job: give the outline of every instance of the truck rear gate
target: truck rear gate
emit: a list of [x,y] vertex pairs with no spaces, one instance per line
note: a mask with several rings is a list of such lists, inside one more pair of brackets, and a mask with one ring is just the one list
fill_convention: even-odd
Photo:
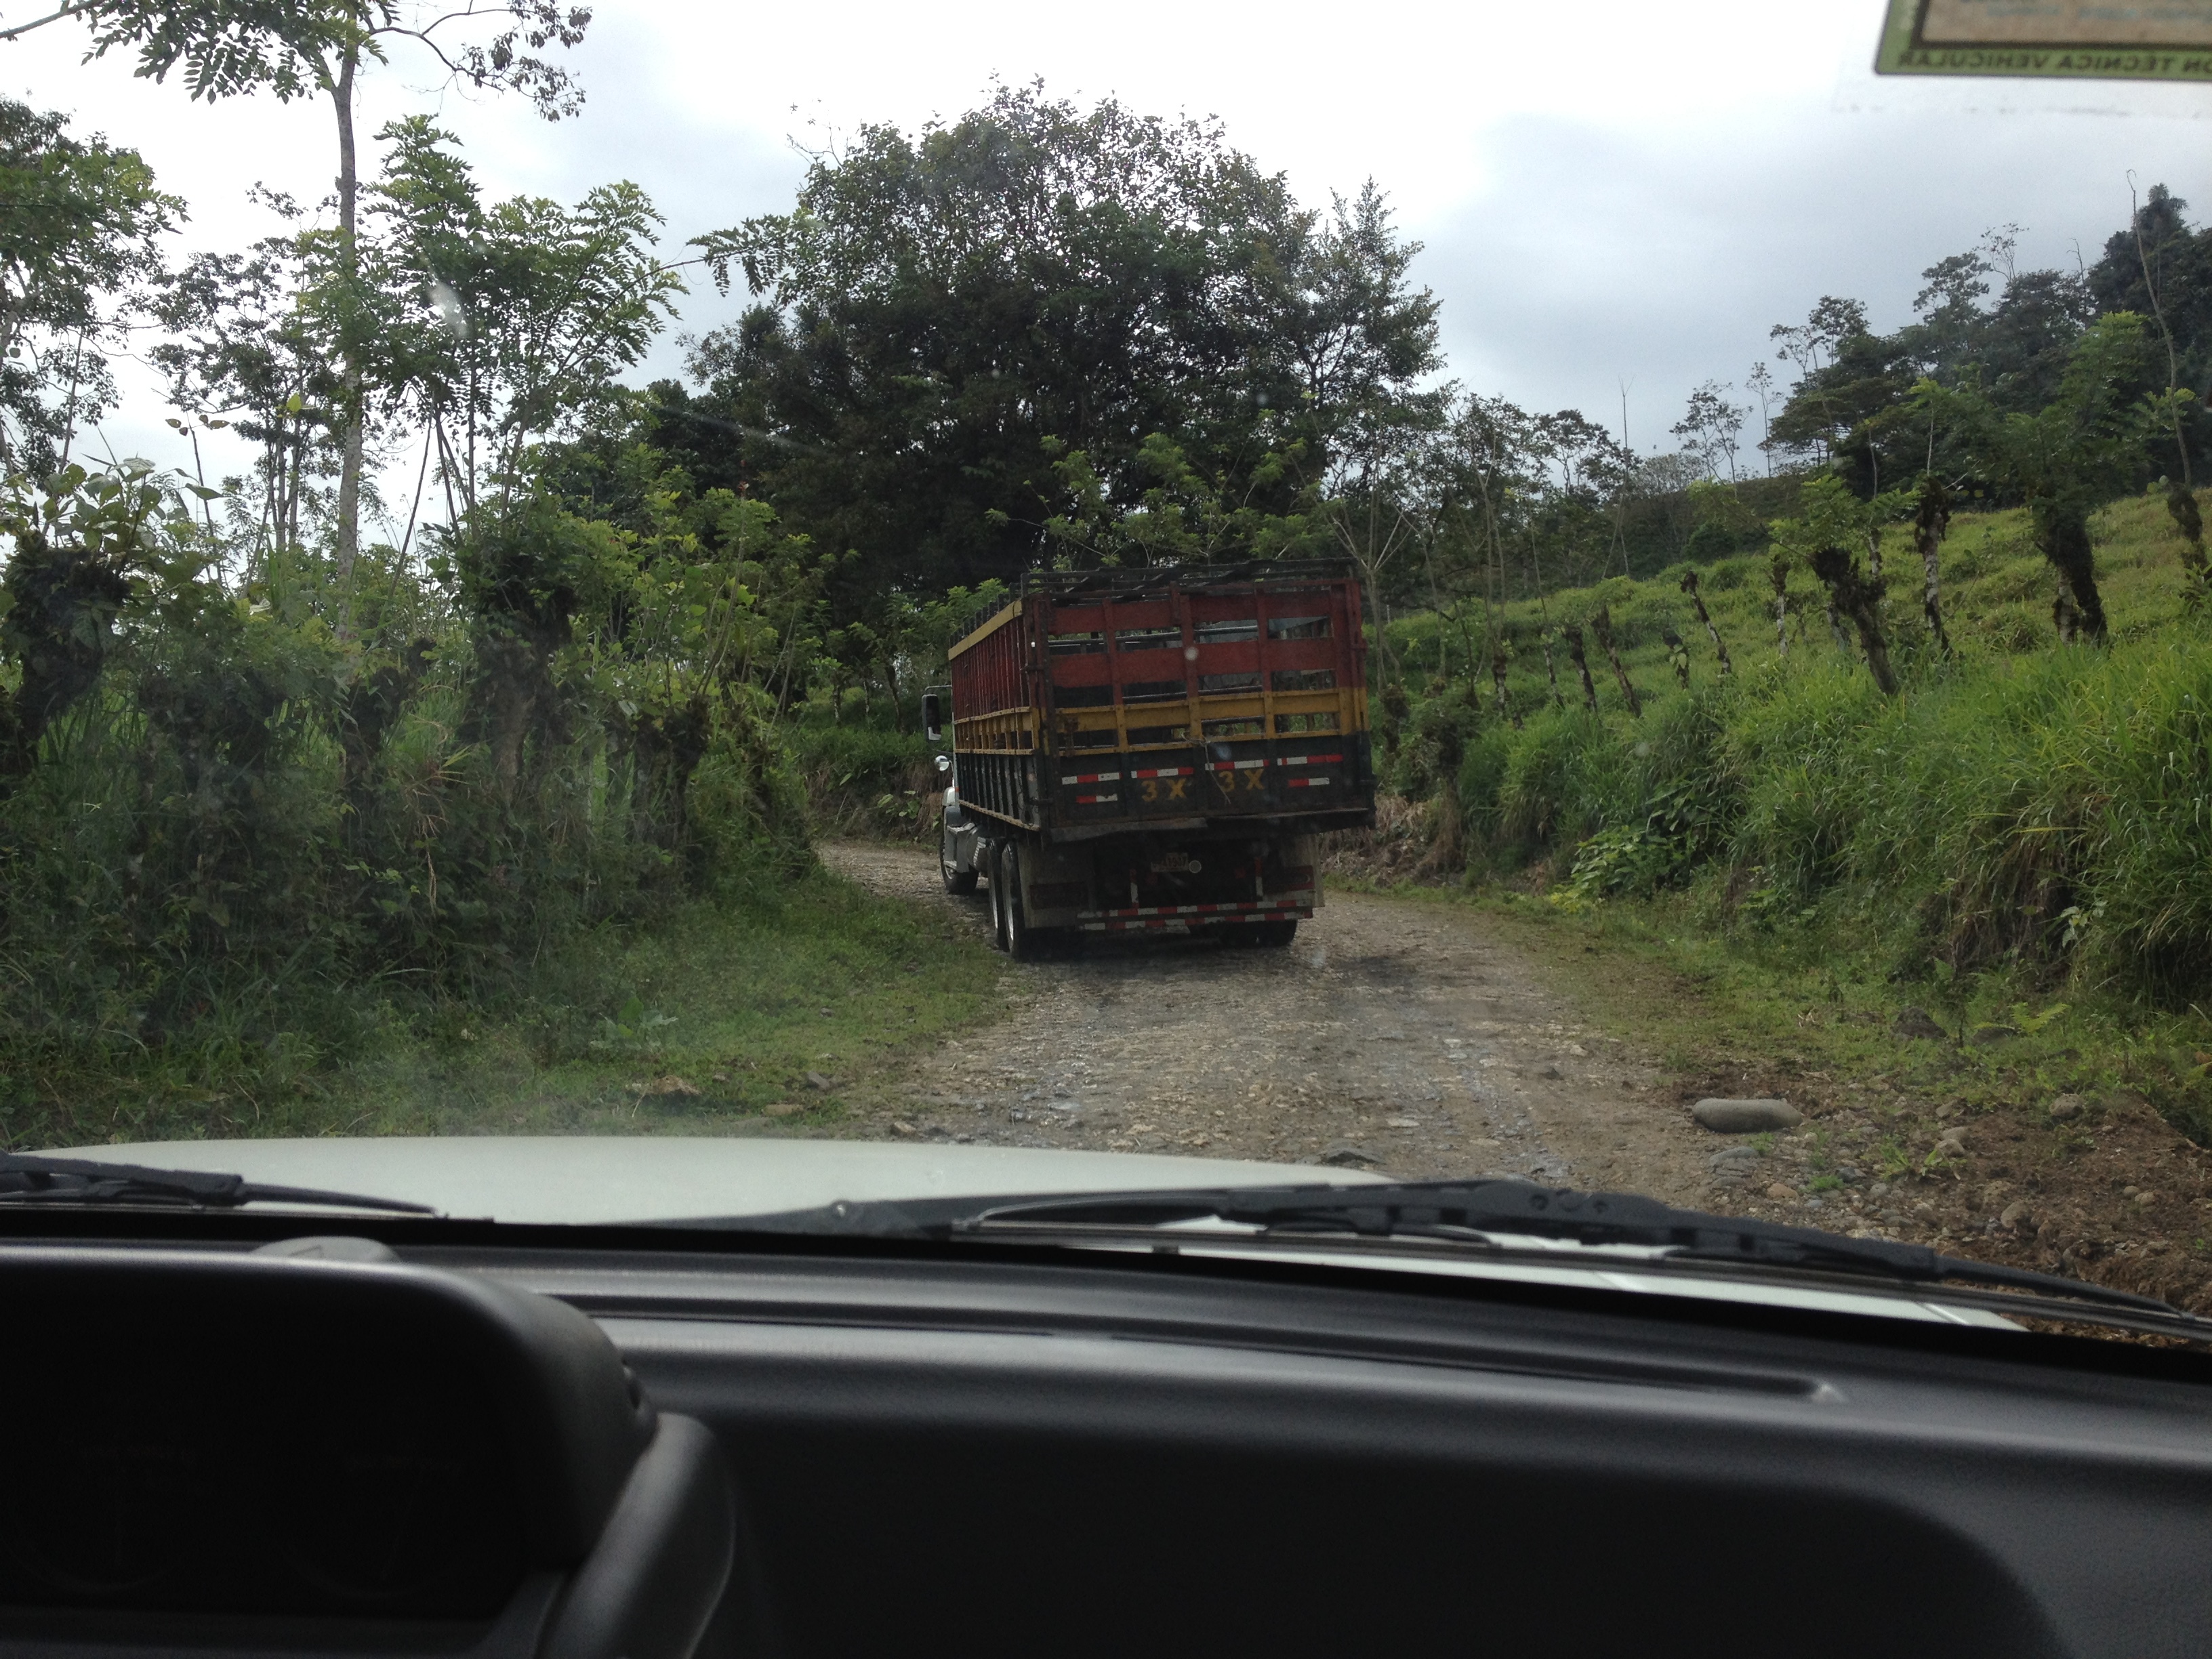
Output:
[[1012,856],[1023,921],[1032,927],[1115,934],[1234,927],[1279,944],[1318,902],[1316,831],[1371,823],[1373,789],[1358,586],[1341,562],[1032,574],[1016,599],[978,622],[950,652],[959,834],[980,833],[987,860]]
[[1343,565],[1322,562],[1239,567],[1031,574],[1019,596],[957,641],[950,655],[962,805],[1060,842],[1136,829],[1199,828],[1222,821],[1293,817],[1306,829],[1367,823],[1373,802],[1358,590]]

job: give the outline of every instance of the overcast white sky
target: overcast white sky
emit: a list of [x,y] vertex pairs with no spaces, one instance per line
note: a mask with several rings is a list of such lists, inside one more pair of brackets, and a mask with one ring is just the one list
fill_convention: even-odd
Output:
[[[1563,0],[1238,7],[1148,0],[1080,9],[1002,0],[749,8],[686,0],[610,0],[574,60],[589,96],[580,118],[547,126],[518,100],[472,101],[439,89],[422,58],[398,55],[366,83],[362,131],[404,111],[434,107],[463,137],[489,190],[573,198],[593,183],[625,176],[646,186],[668,218],[669,243],[787,205],[804,165],[787,142],[811,119],[836,127],[954,115],[983,99],[994,75],[1082,100],[1112,94],[1144,112],[1220,116],[1234,141],[1316,204],[1372,177],[1391,195],[1405,230],[1427,245],[1415,275],[1438,295],[1453,376],[1538,408],[1577,406],[1617,427],[1626,381],[1631,441],[1653,449],[1704,378],[1741,383],[1777,320],[1796,320],[1826,292],[1863,298],[1881,326],[1905,319],[1922,269],[2000,222],[2021,223],[2024,261],[2069,264],[2126,222],[2130,172],[2212,207],[2211,88],[1879,81],[1869,72],[1882,0]],[[254,98],[212,107],[131,77],[126,61],[82,64],[82,35],[60,24],[0,50],[0,86],[140,151],[191,208],[187,246],[235,247],[270,227],[243,196],[257,179],[311,201],[328,191],[335,146],[326,106]],[[177,461],[152,398],[141,395],[108,431],[117,450]],[[702,284],[686,308],[685,326],[708,329],[736,309]],[[680,359],[672,340],[657,356],[663,373]]]

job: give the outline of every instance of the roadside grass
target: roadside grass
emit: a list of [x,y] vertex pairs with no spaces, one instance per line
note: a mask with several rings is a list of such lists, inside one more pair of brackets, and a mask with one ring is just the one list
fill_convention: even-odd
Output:
[[[1656,1056],[1686,1092],[1780,1092],[1803,1103],[1852,1097],[1880,1119],[1948,1104],[1964,1115],[2012,1109],[2044,1125],[2052,1101],[2070,1094],[2105,1105],[2138,1097],[2199,1144],[2212,1143],[2212,1024],[2199,1007],[2165,1012],[2118,994],[2051,985],[2018,968],[1902,981],[1895,975],[1896,938],[1850,914],[1798,918],[1798,925],[1750,928],[1726,922],[1718,876],[1688,888],[1571,911],[1501,885],[1465,888],[1404,884],[1379,889],[1401,899],[1474,908],[1501,939],[1552,964],[1564,982],[1618,1034]],[[1919,1006],[1947,1030],[1943,1040],[1901,1036],[1894,1028],[1900,1010]]]
[[13,1148],[171,1139],[339,1134],[805,1132],[840,1117],[853,1087],[902,1054],[994,1012],[1000,959],[946,919],[818,871],[769,894],[689,904],[641,928],[602,927],[577,938],[536,967],[516,994],[493,1006],[412,1000],[402,991],[355,1011],[362,1034],[337,1057],[305,1038],[229,1052],[220,1044],[98,1067],[0,1054],[0,1133]]
[[782,724],[782,733],[807,795],[816,834],[915,838],[928,827],[936,781],[931,760],[945,745],[933,744],[918,727],[901,731],[897,713],[885,704],[872,708],[847,707],[834,719],[823,697],[794,707]]
[[[1687,1079],[1848,1078],[1971,1110],[2010,1104],[2036,1113],[2059,1094],[2137,1096],[2199,1144],[2212,1145],[2212,1027],[2203,988],[2212,981],[2211,804],[2212,633],[2188,605],[2181,545],[2162,500],[2148,495],[2112,502],[2093,520],[2098,570],[2113,630],[2109,648],[2057,647],[2049,608],[2055,580],[2021,511],[1958,514],[1941,554],[1944,611],[1958,655],[1947,662],[1930,651],[1918,614],[1919,563],[1904,525],[1886,531],[1887,627],[1905,695],[1880,696],[1851,645],[1832,641],[1819,592],[1802,569],[1791,577],[1787,657],[1778,650],[1766,555],[1738,555],[1698,568],[1703,597],[1735,662],[1725,679],[1674,568],[1642,582],[1620,577],[1504,607],[1513,641],[1510,721],[1497,718],[1480,609],[1401,617],[1390,630],[1414,696],[1391,782],[1424,805],[1400,862],[1465,870],[1465,885],[1428,896],[1482,906],[1498,927],[1602,987],[1607,1001]],[[1553,647],[1565,709],[1553,709],[1539,641],[1547,624],[1587,619],[1603,603],[1644,708],[1632,718],[1602,655],[1590,653],[1600,712],[1586,713],[1571,664]],[[1892,1024],[1904,1006],[1924,1006],[1952,1035],[1942,1042],[1899,1037]],[[1686,690],[1662,636],[1671,630],[1686,648]]]

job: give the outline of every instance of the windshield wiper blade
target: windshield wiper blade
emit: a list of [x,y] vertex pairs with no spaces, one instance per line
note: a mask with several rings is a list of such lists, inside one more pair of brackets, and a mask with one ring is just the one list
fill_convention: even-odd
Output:
[[39,1155],[0,1153],[0,1206],[143,1205],[230,1210],[257,1202],[435,1215],[433,1206],[393,1199],[257,1183],[232,1173],[170,1170]]
[[[2057,1275],[1942,1255],[1926,1246],[1845,1237],[1808,1228],[1680,1209],[1639,1194],[1549,1188],[1512,1179],[1487,1179],[1357,1187],[1197,1189],[1032,1198],[974,1204],[941,1224],[953,1236],[987,1236],[1103,1229],[1158,1229],[1206,1219],[1255,1228],[1267,1239],[1338,1236],[1446,1243],[1494,1249],[1492,1233],[1542,1237],[1590,1247],[1638,1246],[1662,1251],[1660,1261],[1844,1273],[1922,1284],[1972,1284],[2199,1322],[2163,1301]],[[1192,1244],[1215,1242],[1212,1235],[1185,1235]],[[911,1224],[921,1206],[899,1206]]]

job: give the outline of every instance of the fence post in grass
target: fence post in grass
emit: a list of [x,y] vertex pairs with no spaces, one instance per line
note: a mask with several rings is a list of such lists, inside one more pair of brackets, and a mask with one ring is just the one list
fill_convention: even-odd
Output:
[[1555,708],[1565,709],[1564,699],[1559,689],[1553,648],[1553,632],[1547,629],[1540,636],[1552,700]]
[[2201,604],[2212,588],[2212,564],[2209,564],[2203,538],[2202,515],[2194,493],[2183,480],[2170,477],[2166,480],[2167,509],[2185,542],[2184,562],[2187,579],[2186,594],[2193,604]]
[[1770,556],[1770,580],[1774,596],[1774,612],[1777,632],[1778,655],[1786,659],[1788,647],[1787,627],[1787,586],[1789,569],[1787,555],[1778,546]]
[[1662,630],[1662,640],[1667,647],[1670,664],[1680,684],[1686,690],[1690,684],[1690,667],[1687,649],[1682,639],[1670,626]]
[[1561,631],[1570,657],[1578,672],[1586,707],[1594,711],[1598,707],[1594,684],[1588,666],[1582,629],[1577,624],[1563,624]]
[[1723,641],[1702,599],[1696,570],[1685,570],[1680,586],[1690,599],[1698,619],[1706,630],[1715,647],[1720,673],[1724,676],[1732,673],[1732,663]]
[[1641,717],[1640,699],[1620,659],[1613,635],[1608,607],[1601,605],[1592,616],[1591,626],[1611,665],[1632,716]]
[[1940,607],[1938,549],[1947,535],[1952,505],[1950,496],[1939,478],[1931,473],[1923,477],[1914,520],[1914,541],[1923,566],[1923,622],[1940,656],[1948,659],[1955,654],[1944,625]]
[[2051,613],[2059,643],[2070,647],[2077,641],[2081,618],[2080,612],[2063,572],[2057,578]]
[[1856,627],[1869,670],[1881,690],[1887,696],[1896,696],[1900,688],[1889,660],[1878,609],[1883,589],[1881,581],[1862,577],[1855,560],[1844,550],[1832,544],[1819,549],[1810,556],[1814,571],[1828,590],[1830,615],[1842,644],[1840,617],[1848,615]]
[[2094,573],[2094,556],[2087,525],[2087,511],[2078,497],[2040,500],[2032,502],[2031,514],[2039,549],[2060,576],[2059,592],[2054,605],[2054,618],[2062,642],[2070,644],[2081,633],[2093,643],[2104,644],[2109,629]]
[[1495,705],[1498,715],[1509,719],[1515,727],[1522,726],[1521,718],[1510,705],[1507,684],[1508,648],[1502,636],[1494,643],[1491,657],[1491,671],[1495,690]]

